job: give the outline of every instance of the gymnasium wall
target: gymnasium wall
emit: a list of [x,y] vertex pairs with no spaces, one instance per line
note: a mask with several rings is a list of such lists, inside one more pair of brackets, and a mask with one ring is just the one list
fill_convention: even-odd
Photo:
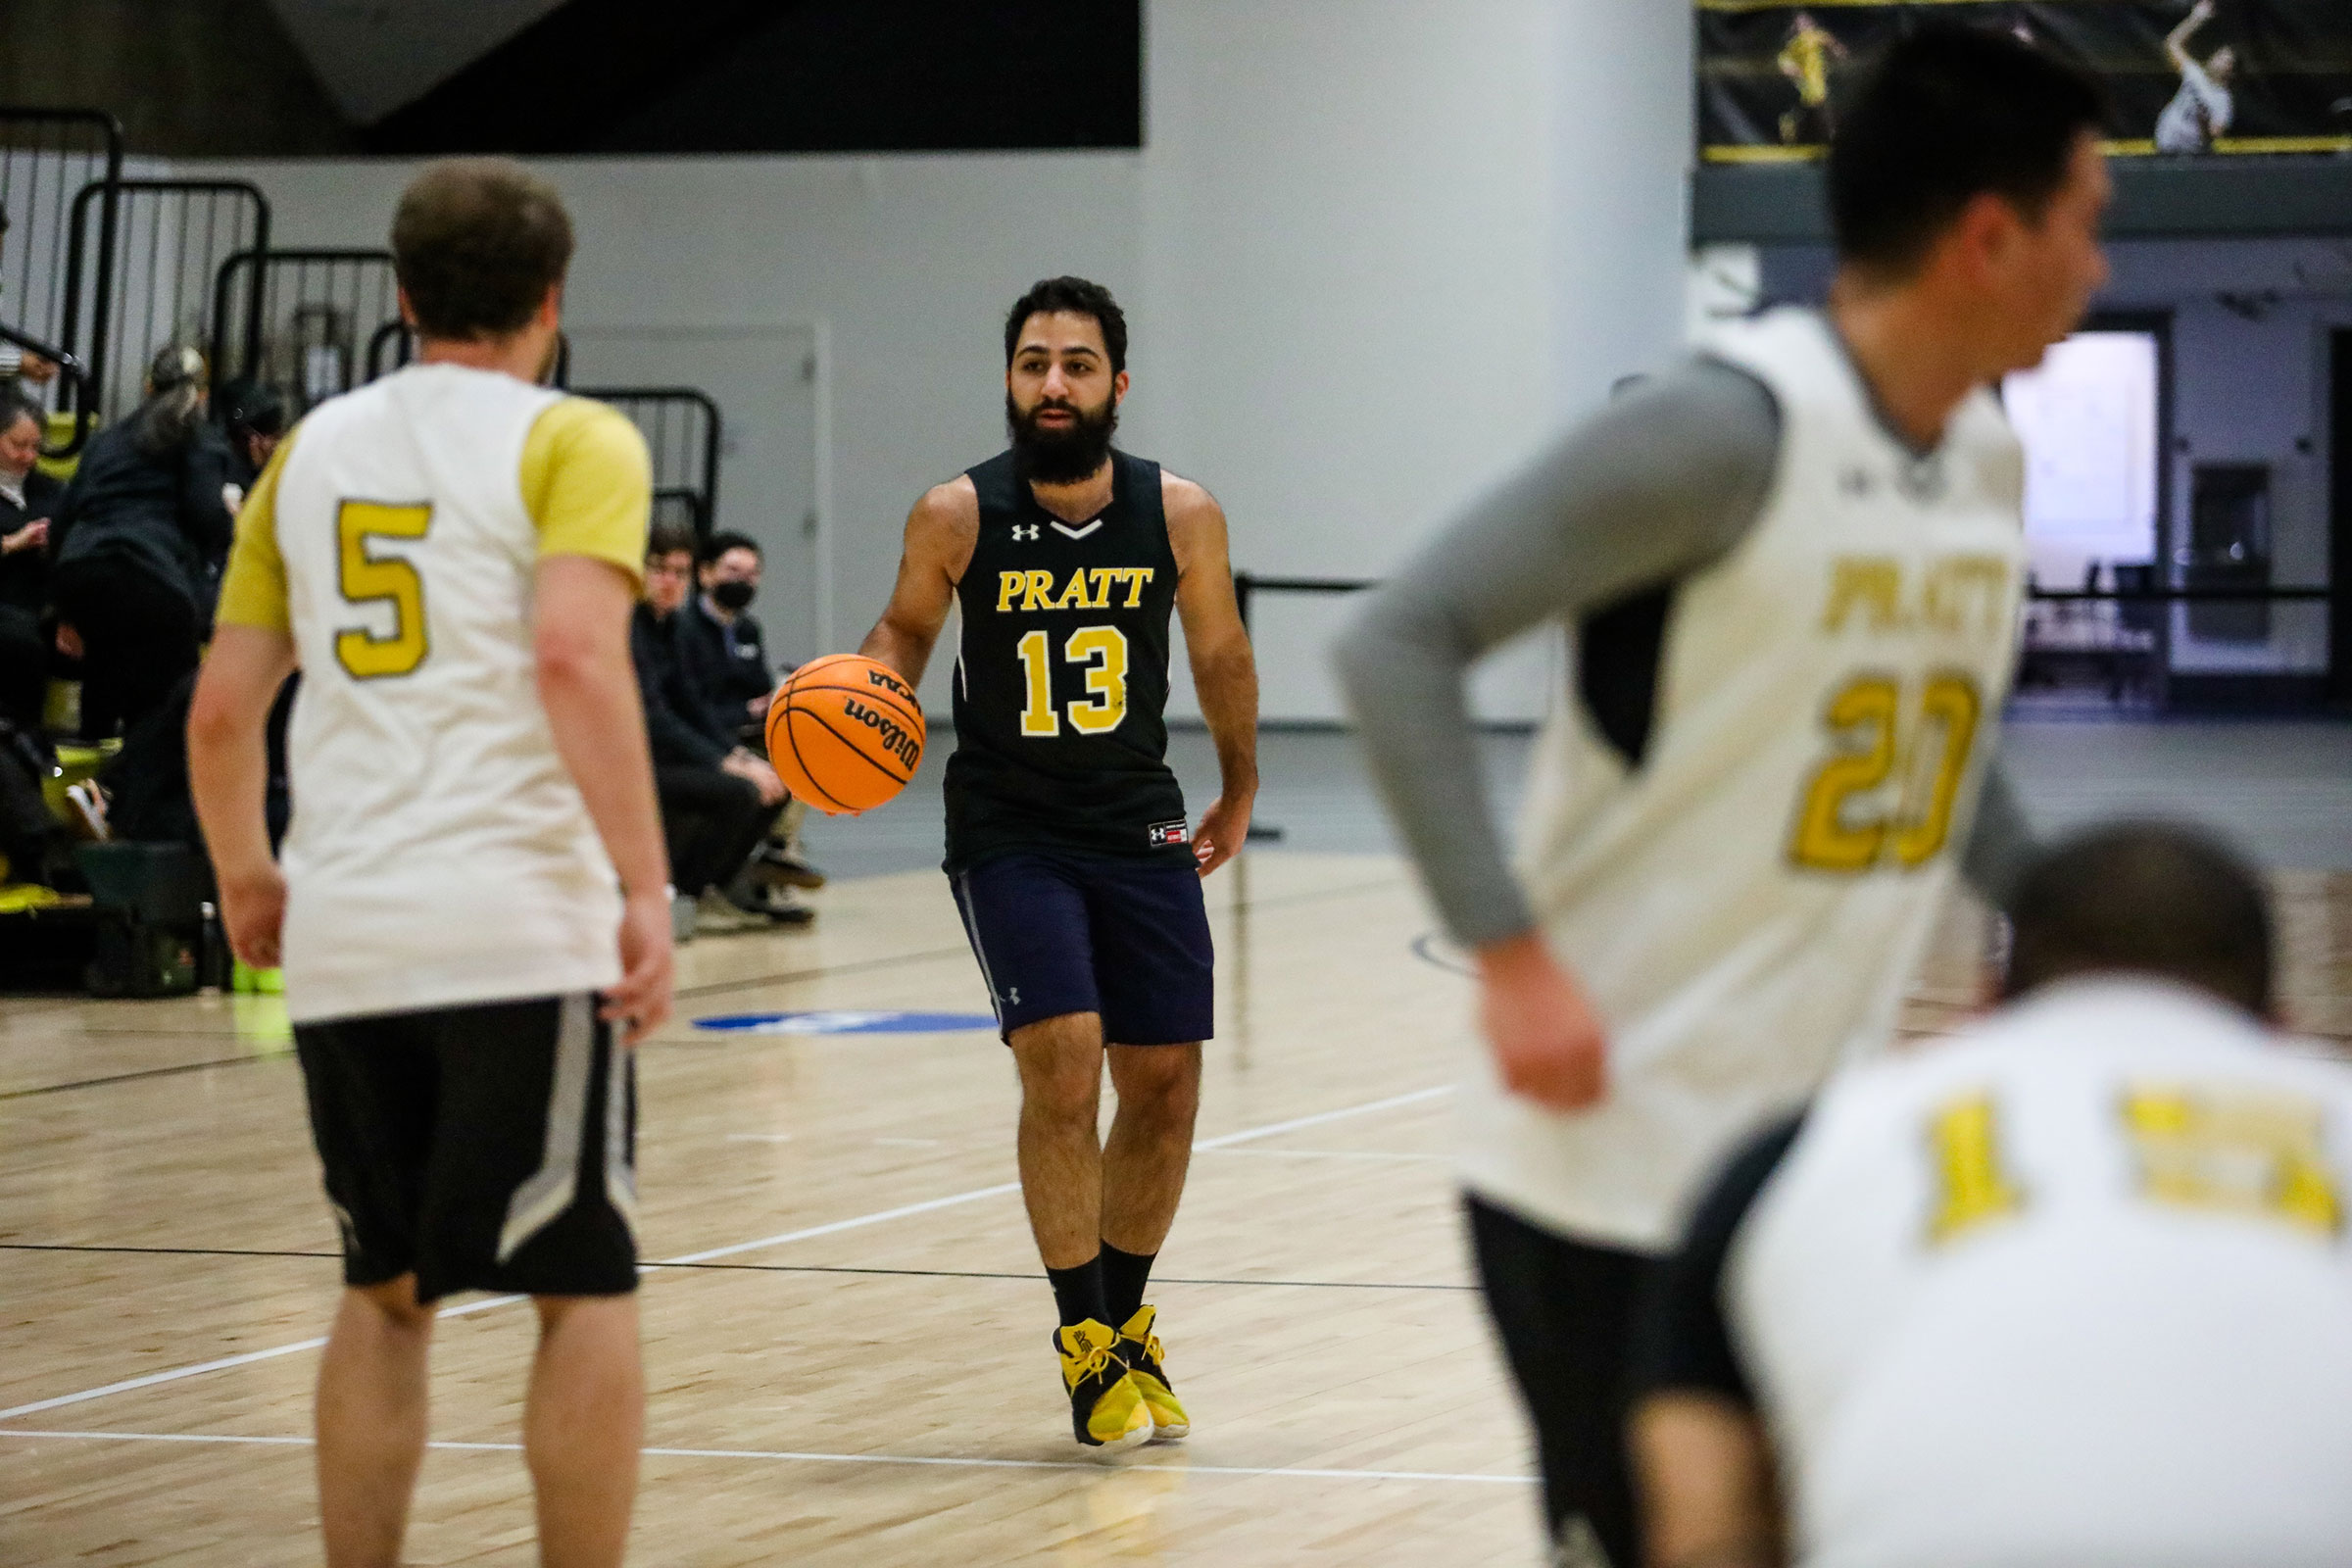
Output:
[[[2168,314],[2172,318],[2173,437],[2168,526],[2175,541],[2186,539],[2193,468],[2199,464],[2265,464],[2272,469],[2275,584],[2321,585],[2330,577],[2328,331],[2352,325],[2352,251],[2339,241],[2318,239],[2118,240],[2107,247],[2115,274],[2096,307],[2119,312]],[[2177,618],[2172,668],[2183,674],[2312,674],[2328,667],[2328,610],[2321,604],[2274,605],[2268,638],[2251,642],[2209,642],[2188,635],[2186,618]],[[1761,288],[1771,299],[1817,300],[1826,289],[1831,260],[1819,249],[1772,248],[1760,256]]]
[[[582,230],[568,309],[577,329],[771,327],[821,322],[828,337],[834,642],[854,641],[887,594],[905,512],[920,489],[1002,446],[1000,312],[1035,276],[1067,270],[1096,275],[1119,293],[1133,317],[1135,383],[1122,439],[1210,486],[1233,516],[1236,564],[1264,572],[1360,577],[1386,572],[1443,518],[1620,376],[1670,354],[1680,335],[1690,80],[1687,17],[1678,9],[1584,0],[1469,0],[1444,8],[1394,0],[1276,8],[1242,0],[1166,0],[1148,10],[1147,149],[1137,153],[549,160]],[[284,243],[377,244],[412,163],[294,161],[182,166],[254,178],[270,192]],[[1269,719],[1329,720],[1338,714],[1320,653],[1341,604],[1263,598],[1257,618]],[[811,574],[795,504],[768,516],[761,497],[722,484],[722,519],[765,537],[783,578]],[[1481,693],[1489,717],[1527,718],[1542,710],[1541,649],[1499,669]],[[807,626],[779,628],[788,655],[815,653]],[[926,701],[945,704],[946,661],[926,682]],[[779,373],[776,399],[810,395]]]

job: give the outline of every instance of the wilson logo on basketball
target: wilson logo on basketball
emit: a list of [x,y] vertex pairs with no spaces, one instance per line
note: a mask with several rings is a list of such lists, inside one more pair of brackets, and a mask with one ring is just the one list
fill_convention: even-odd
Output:
[[892,718],[853,698],[845,702],[843,711],[845,716],[878,731],[883,749],[897,757],[911,770],[919,760],[921,744]]

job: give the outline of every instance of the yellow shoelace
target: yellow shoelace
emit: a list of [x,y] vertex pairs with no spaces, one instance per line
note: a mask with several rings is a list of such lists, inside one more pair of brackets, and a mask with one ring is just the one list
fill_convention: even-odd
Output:
[[1073,1358],[1064,1352],[1065,1378],[1072,1387],[1089,1377],[1100,1375],[1107,1370],[1112,1358],[1109,1346],[1093,1347],[1083,1361],[1077,1361],[1075,1373],[1071,1369]]

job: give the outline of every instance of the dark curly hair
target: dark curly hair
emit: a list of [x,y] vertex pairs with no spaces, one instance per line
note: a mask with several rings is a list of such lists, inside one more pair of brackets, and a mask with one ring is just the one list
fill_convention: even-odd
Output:
[[1011,308],[1004,326],[1004,351],[1007,368],[1012,364],[1023,326],[1034,315],[1066,313],[1094,318],[1102,331],[1113,375],[1124,371],[1129,338],[1124,314],[1107,288],[1085,278],[1066,275],[1037,281]]

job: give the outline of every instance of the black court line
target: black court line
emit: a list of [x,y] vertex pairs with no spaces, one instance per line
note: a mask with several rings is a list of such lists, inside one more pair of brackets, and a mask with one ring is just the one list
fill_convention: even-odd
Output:
[[[769,1265],[731,1263],[651,1263],[642,1266],[647,1270],[687,1270],[930,1278],[980,1279],[1045,1283],[1045,1275],[1013,1271],[977,1271],[813,1265]],[[340,1252],[309,1250],[0,1243],[0,1250],[116,1254],[152,1254],[225,1257],[282,1257],[323,1260],[339,1260]],[[1152,1282],[1158,1285],[1230,1286],[1467,1293],[1478,1289],[1470,1285],[1384,1282],[1162,1277]]]
[[[729,993],[966,956],[969,947],[958,946],[727,981],[678,989],[673,995],[679,1002]],[[289,1049],[0,1092],[0,1103],[17,1099],[285,1058],[296,1054]],[[1242,901],[1235,908],[1263,909],[1341,897],[1391,886],[1395,878],[1265,900]],[[691,1037],[646,1043],[653,1048],[741,1043],[733,1039],[712,1043]],[[128,1036],[147,1032],[125,1030],[109,1032]],[[158,1038],[185,1032],[153,1031]]]
[[220,1067],[245,1065],[257,1062],[281,1059],[296,1054],[292,1049],[140,1070],[83,1080],[0,1092],[0,1102],[85,1088],[97,1087],[181,1074]]

